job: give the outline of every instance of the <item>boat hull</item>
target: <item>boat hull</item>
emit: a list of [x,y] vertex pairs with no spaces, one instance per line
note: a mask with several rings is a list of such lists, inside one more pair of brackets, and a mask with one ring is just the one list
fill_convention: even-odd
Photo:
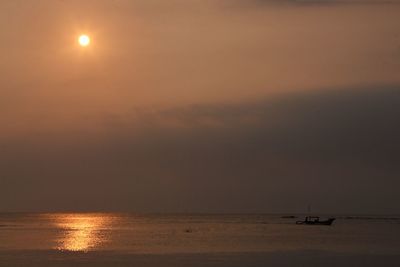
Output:
[[330,219],[322,221],[296,221],[296,224],[303,225],[332,225],[332,224],[335,219],[336,218],[330,218]]

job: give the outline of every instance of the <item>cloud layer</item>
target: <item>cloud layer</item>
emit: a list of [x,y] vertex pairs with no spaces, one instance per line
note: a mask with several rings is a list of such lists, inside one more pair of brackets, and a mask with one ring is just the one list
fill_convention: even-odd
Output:
[[249,103],[222,105],[190,106],[166,110],[138,111],[113,120],[113,127],[105,120],[107,132],[96,136],[82,133],[55,137],[51,135],[2,144],[2,209],[59,209],[67,209],[98,210],[168,211],[235,212],[302,211],[310,202],[318,210],[328,212],[397,212],[398,194],[400,149],[398,138],[400,131],[397,121],[400,111],[400,87],[381,87],[370,89],[344,89],[322,93],[303,93]]

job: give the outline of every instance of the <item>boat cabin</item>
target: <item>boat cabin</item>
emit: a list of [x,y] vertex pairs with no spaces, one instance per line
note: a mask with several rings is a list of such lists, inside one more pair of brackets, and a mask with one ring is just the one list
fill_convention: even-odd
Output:
[[305,218],[305,222],[311,222],[315,223],[319,222],[320,217],[316,216],[308,216]]

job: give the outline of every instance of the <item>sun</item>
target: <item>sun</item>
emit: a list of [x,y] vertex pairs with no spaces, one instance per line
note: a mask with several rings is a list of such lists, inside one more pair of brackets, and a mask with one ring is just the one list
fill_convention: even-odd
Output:
[[87,35],[83,34],[79,36],[78,41],[79,45],[83,47],[85,47],[89,45],[91,41],[89,36]]

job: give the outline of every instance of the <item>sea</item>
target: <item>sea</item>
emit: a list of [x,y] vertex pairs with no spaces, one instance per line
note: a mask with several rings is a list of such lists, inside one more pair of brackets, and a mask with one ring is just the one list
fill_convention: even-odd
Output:
[[0,213],[0,266],[144,266],[148,267],[157,266],[400,266],[400,216],[363,216],[335,215],[336,219],[332,226],[312,225],[297,225],[295,221],[304,219],[304,215],[264,214],[145,214],[123,213]]

